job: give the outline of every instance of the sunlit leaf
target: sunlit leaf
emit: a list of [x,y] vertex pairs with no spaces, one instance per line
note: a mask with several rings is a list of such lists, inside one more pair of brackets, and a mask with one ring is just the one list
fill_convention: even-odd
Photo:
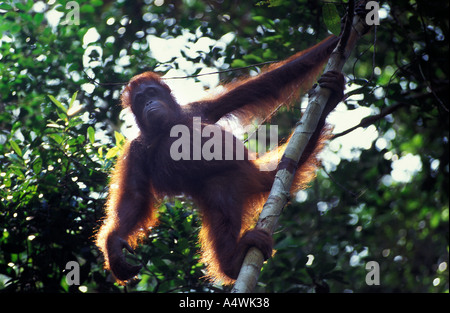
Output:
[[112,148],[111,147],[107,153],[105,157],[107,158],[105,159],[110,159],[116,157],[120,149],[118,149],[120,148],[116,146]]

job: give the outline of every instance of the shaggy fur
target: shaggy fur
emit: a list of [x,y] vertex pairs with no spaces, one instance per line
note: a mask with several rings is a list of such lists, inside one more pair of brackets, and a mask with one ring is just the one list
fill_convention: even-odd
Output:
[[[179,139],[169,136],[173,125],[183,125],[192,133],[194,129],[193,117],[202,118],[201,130],[213,125],[224,139],[227,132],[215,124],[222,117],[237,116],[244,124],[254,118],[267,116],[282,103],[288,104],[311,87],[338,41],[337,37],[331,36],[308,50],[298,53],[286,60],[268,67],[261,75],[229,84],[222,93],[213,98],[200,101],[181,107],[172,96],[169,88],[156,73],[147,72],[133,78],[123,92],[121,99],[123,107],[131,107],[142,135],[130,143],[116,165],[110,184],[110,191],[106,209],[106,217],[97,235],[96,243],[105,257],[105,265],[119,281],[124,282],[137,274],[141,267],[131,265],[126,262],[122,251],[124,247],[131,252],[140,237],[157,224],[156,203],[167,195],[186,194],[192,197],[200,208],[203,223],[200,235],[202,261],[207,265],[207,275],[211,280],[229,284],[236,279],[246,251],[253,246],[259,248],[267,259],[272,255],[272,240],[270,235],[261,230],[252,228],[272,185],[277,170],[261,171],[260,167],[274,158],[279,161],[286,146],[280,147],[258,159],[251,161],[246,148],[244,160],[238,160],[235,153],[233,160],[225,160],[224,155],[226,150],[241,144],[233,135],[231,143],[223,143],[221,160],[194,159],[190,151],[191,160],[173,160],[170,153],[171,146]],[[342,98],[343,78],[337,74],[333,84],[334,76],[328,75],[328,84],[335,92],[327,104],[327,108],[298,165],[292,191],[305,188],[314,177],[318,165],[317,156],[327,138],[324,128],[326,116]],[[201,137],[202,146],[210,139]]]

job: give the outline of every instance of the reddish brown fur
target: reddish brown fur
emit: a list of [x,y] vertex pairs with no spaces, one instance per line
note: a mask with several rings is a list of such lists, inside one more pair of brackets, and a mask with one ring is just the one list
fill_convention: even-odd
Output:
[[244,125],[255,118],[266,118],[276,108],[281,104],[289,105],[302,94],[309,90],[321,72],[330,55],[339,39],[338,37],[331,36],[314,46],[306,50],[300,52],[283,61],[270,65],[261,75],[231,83],[225,86],[225,90],[213,99],[191,104],[193,107],[200,106],[202,107],[201,111],[206,113],[211,118],[211,122],[215,122],[223,116],[230,114],[239,118]]
[[[199,241],[202,247],[202,260],[207,266],[207,275],[211,280],[232,283],[237,276],[244,256],[249,247],[255,246],[261,250],[267,259],[272,254],[272,240],[270,235],[260,230],[252,228],[272,185],[276,171],[260,171],[259,167],[274,157],[279,161],[285,145],[254,161],[248,160],[247,149],[245,160],[184,160],[174,161],[169,153],[171,145],[178,139],[169,136],[170,126],[183,125],[193,132],[193,117],[202,117],[202,128],[215,123],[224,116],[235,115],[245,122],[254,117],[265,117],[281,103],[288,103],[302,91],[310,88],[337,42],[338,38],[331,36],[317,45],[269,68],[260,76],[228,85],[225,92],[212,99],[204,100],[180,107],[170,95],[170,90],[156,74],[148,72],[134,77],[125,89],[121,97],[123,107],[132,107],[142,134],[129,144],[116,166],[110,185],[110,192],[106,209],[107,217],[98,233],[96,242],[105,256],[105,267],[110,269],[119,281],[125,281],[138,273],[140,266],[132,266],[126,262],[121,249],[135,246],[139,237],[157,224],[155,203],[165,195],[188,194],[194,199],[200,208],[203,220]],[[299,163],[291,192],[303,188],[313,179],[318,162],[316,158],[327,137],[323,130],[326,116],[342,98],[343,81],[338,78],[336,84],[327,83],[337,93],[329,100],[326,110]],[[155,87],[160,96],[145,96],[142,101],[133,100]],[[237,144],[237,139],[233,136],[233,144]],[[202,138],[202,144],[209,139]],[[225,131],[221,130],[224,139]]]
[[130,97],[133,89],[134,89],[139,85],[144,82],[149,80],[153,80],[156,81],[163,86],[170,92],[171,92],[170,88],[165,84],[159,75],[153,72],[145,72],[141,74],[133,77],[129,82],[122,93],[121,98],[121,103],[122,107],[126,108],[127,107],[131,107],[131,101]]

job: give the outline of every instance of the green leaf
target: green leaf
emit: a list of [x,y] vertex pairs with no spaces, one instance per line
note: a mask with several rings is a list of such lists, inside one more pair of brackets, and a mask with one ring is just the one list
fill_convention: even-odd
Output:
[[256,55],[252,54],[247,54],[249,55],[244,55],[243,58],[246,62],[251,64],[254,63],[260,63],[264,61],[262,58]]
[[103,147],[101,147],[97,150],[99,151],[97,152],[99,156],[99,158],[102,158],[103,156]]
[[247,63],[244,61],[240,59],[234,59],[231,64],[232,68],[238,68],[247,66]]
[[269,3],[270,1],[269,7],[274,7],[281,6],[284,2],[284,0],[270,0]]
[[60,135],[56,134],[49,134],[48,137],[54,140],[57,144],[61,144],[63,143],[63,139]]
[[42,162],[43,164],[42,158],[38,157],[40,158],[37,158],[33,165],[33,169],[36,174],[39,174],[41,172],[42,166]]
[[21,150],[15,141],[11,140],[10,143],[11,146],[18,156],[22,157],[23,155]]
[[337,36],[340,34],[341,28],[341,20],[338,12],[336,6],[332,3],[325,3],[322,9],[322,12],[325,24],[330,32]]
[[73,105],[73,104],[76,99],[78,91],[77,91],[72,95],[71,100],[69,104],[69,110]]
[[91,5],[98,7],[103,5],[103,1],[99,0],[92,0],[91,3]]
[[18,178],[23,179],[25,178],[25,176],[23,172],[18,168],[14,168],[13,171],[13,172]]
[[120,133],[116,131],[114,133],[116,145],[120,147],[122,147],[125,141],[125,137]]
[[48,96],[53,103],[60,109],[65,113],[67,113],[67,110],[63,104],[54,97],[52,95],[48,95]]
[[116,147],[111,148],[107,153],[105,157],[107,158],[105,159],[110,159],[115,157],[117,155],[120,150],[119,151],[119,147],[116,146]]
[[93,13],[95,12],[95,8],[93,6],[85,4],[81,6],[80,11],[82,13]]
[[80,118],[74,118],[69,121],[69,127],[75,127],[79,125],[84,124],[83,120]]
[[95,140],[95,129],[91,126],[89,126],[87,130],[88,137],[90,142],[93,144],[94,144]]
[[11,34],[15,34],[19,32],[21,28],[20,24],[14,24],[12,25],[10,30]]
[[12,10],[12,6],[8,4],[5,3],[1,3],[0,5],[0,9],[8,11],[8,10]]
[[252,21],[253,20],[258,23],[259,23],[264,26],[268,28],[273,28],[275,24],[272,20],[264,16],[256,16],[252,17]]
[[36,24],[36,26],[40,25],[42,23],[44,16],[45,15],[41,13],[37,13],[34,17],[33,19],[35,24]]

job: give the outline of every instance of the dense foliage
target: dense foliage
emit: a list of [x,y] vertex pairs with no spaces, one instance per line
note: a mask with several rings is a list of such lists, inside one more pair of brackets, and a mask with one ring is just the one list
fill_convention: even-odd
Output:
[[[315,43],[327,35],[320,1],[291,0],[261,1],[140,0],[136,1],[79,0],[79,21],[65,0],[44,1],[0,1],[0,228],[0,289],[9,291],[80,292],[121,292],[125,287],[117,286],[102,268],[102,260],[91,239],[102,218],[109,173],[124,142],[119,96],[122,85],[105,83],[121,83],[146,70],[194,75],[209,69],[225,70],[284,58]],[[300,192],[285,209],[275,236],[277,253],[263,268],[256,291],[269,292],[448,292],[449,220],[449,100],[448,90],[449,68],[448,50],[449,46],[448,1],[398,1],[381,3],[380,25],[359,42],[344,71],[358,98],[348,99],[335,117],[356,126],[360,120],[351,120],[351,112],[370,107],[372,116],[395,106],[391,113],[378,119],[357,135],[367,143],[343,155],[340,140],[353,133],[334,139],[324,157],[324,167],[309,190]],[[173,292],[229,290],[203,280],[197,253],[198,214],[189,199],[176,198],[161,206],[159,225],[132,258],[146,265],[138,279],[126,287],[128,291]],[[299,117],[299,110],[281,110],[270,123],[279,125],[280,138],[286,136]],[[65,266],[70,260],[80,263],[80,286],[67,284]],[[376,260],[380,266],[380,285],[367,285],[365,264]],[[259,69],[252,68],[222,73],[219,77],[224,81]],[[158,54],[158,45],[167,45],[167,51]],[[346,7],[336,5],[342,17]],[[197,81],[208,87],[203,75]],[[196,81],[191,78],[183,80],[180,85]]]

